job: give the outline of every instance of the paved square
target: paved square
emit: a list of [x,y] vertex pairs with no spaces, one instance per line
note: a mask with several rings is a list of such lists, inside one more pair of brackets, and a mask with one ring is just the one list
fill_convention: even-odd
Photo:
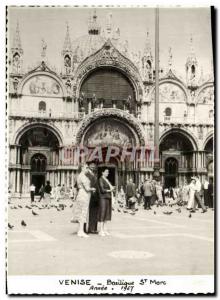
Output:
[[[9,230],[8,237],[8,275],[139,275],[186,275],[213,274],[214,266],[214,244],[213,227],[214,213],[211,209],[205,214],[201,214],[199,210],[189,218],[189,214],[185,208],[181,208],[181,213],[176,212],[176,206],[169,210],[174,212],[170,215],[162,214],[167,208],[155,208],[151,211],[145,211],[140,207],[138,212],[134,216],[127,213],[113,212],[112,222],[108,225],[112,236],[102,237],[93,234],[87,239],[76,237],[77,225],[70,223],[72,212],[70,207],[71,201],[63,201],[67,206],[64,210],[58,211],[54,207],[41,209],[34,207],[39,216],[33,216],[31,210],[25,207],[16,209],[8,209],[8,222],[14,225],[13,230]],[[20,226],[22,219],[26,221],[27,227]]]

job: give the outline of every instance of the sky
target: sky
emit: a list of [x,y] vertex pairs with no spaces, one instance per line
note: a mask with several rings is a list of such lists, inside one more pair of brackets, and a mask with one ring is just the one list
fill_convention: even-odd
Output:
[[[11,43],[16,26],[17,20],[19,23],[21,40],[24,52],[24,67],[31,66],[35,66],[40,59],[41,47],[41,41],[43,37],[47,44],[47,56],[51,65],[60,68],[61,64],[61,53],[64,41],[66,29],[66,22],[68,22],[72,41],[81,36],[87,34],[88,28],[88,19],[94,9],[90,7],[79,8],[75,7],[51,7],[47,8],[43,7],[9,7],[8,19],[9,47]],[[197,8],[174,8],[160,8],[160,63],[161,67],[167,67],[168,63],[168,48],[172,47],[173,62],[173,66],[177,73],[185,78],[185,64],[190,48],[190,36],[193,36],[194,47],[199,66],[199,71],[202,67],[204,74],[210,73],[212,69],[212,49],[211,30],[210,11],[209,7]],[[103,29],[106,25],[106,16],[111,12],[114,26],[120,28],[121,40],[128,40],[130,51],[139,51],[143,52],[146,39],[147,30],[149,30],[153,54],[154,54],[154,31],[155,27],[154,8],[96,8],[99,23]]]

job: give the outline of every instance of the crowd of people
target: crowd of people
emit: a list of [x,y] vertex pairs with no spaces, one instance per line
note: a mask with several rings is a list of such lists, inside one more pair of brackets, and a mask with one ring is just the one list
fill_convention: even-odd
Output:
[[[93,234],[97,233],[101,236],[107,236],[109,233],[106,227],[106,223],[111,220],[112,214],[112,210],[117,209],[119,213],[122,210],[130,211],[134,213],[138,210],[137,206],[143,206],[144,210],[151,210],[153,205],[160,206],[171,206],[175,205],[184,206],[191,212],[196,212],[200,207],[203,213],[207,212],[207,208],[213,208],[213,183],[212,179],[205,178],[204,182],[201,182],[199,176],[191,177],[189,184],[186,180],[183,185],[178,187],[164,187],[160,181],[152,180],[148,178],[137,187],[132,178],[129,179],[125,188],[121,186],[118,192],[108,179],[109,171],[107,168],[103,170],[101,175],[98,179],[96,165],[92,162],[90,165],[86,164],[82,165],[76,182],[74,186],[67,189],[64,184],[62,185],[58,184],[56,187],[52,188],[49,181],[46,182],[46,185],[41,187],[39,191],[40,195],[39,202],[53,199],[57,201],[68,198],[73,200],[73,216],[71,222],[79,223],[77,235],[80,237],[89,237],[89,234]],[[32,183],[30,190],[31,201],[34,201],[36,187]],[[98,222],[100,224],[98,232]]]

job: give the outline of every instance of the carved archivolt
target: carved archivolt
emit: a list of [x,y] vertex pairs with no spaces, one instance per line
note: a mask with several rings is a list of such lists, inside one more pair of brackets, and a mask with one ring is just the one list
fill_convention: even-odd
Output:
[[101,49],[89,57],[84,60],[79,66],[76,71],[75,79],[76,77],[75,86],[75,97],[79,97],[80,88],[85,78],[94,70],[98,68],[105,67],[110,67],[118,69],[122,72],[130,79],[132,83],[135,88],[137,101],[139,101],[142,94],[142,81],[138,69],[129,59],[124,56],[112,45],[111,41],[108,40]]
[[139,141],[139,145],[145,145],[144,135],[143,135],[141,127],[133,117],[132,115],[123,111],[115,109],[111,109],[103,110],[104,109],[96,111],[95,112],[87,116],[81,124],[76,136],[76,143],[81,145],[82,141],[82,140],[87,128],[94,122],[101,118],[116,118],[123,122],[126,125],[130,126],[135,132],[138,137]]

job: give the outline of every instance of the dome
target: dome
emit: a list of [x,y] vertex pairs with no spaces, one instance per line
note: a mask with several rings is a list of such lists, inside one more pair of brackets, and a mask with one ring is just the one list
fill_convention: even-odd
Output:
[[87,57],[91,55],[100,49],[104,44],[106,40],[105,38],[98,34],[99,35],[95,35],[87,34],[88,35],[84,35],[76,39],[73,43],[73,51],[75,58],[76,61],[79,62],[83,60]]
[[79,63],[80,62],[91,55],[96,52],[103,47],[104,43],[109,39],[118,51],[125,56],[129,58],[128,47],[128,41],[121,42],[120,37],[120,32],[119,28],[113,29],[109,21],[105,29],[101,30],[101,26],[97,22],[97,17],[95,13],[89,21],[88,34],[82,36],[78,38],[73,41],[72,46],[74,57],[75,62]]

